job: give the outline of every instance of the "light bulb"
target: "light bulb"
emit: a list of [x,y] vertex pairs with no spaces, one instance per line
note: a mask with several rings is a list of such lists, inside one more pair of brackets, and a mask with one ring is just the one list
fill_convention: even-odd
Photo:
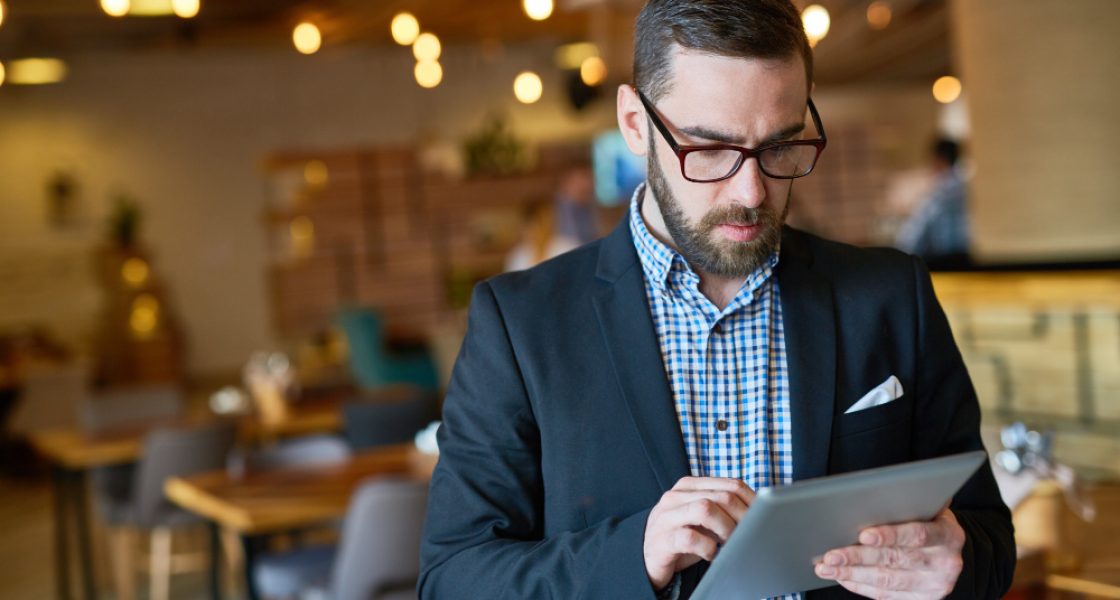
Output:
[[529,71],[521,72],[515,79],[514,84],[514,92],[517,99],[524,104],[531,104],[536,102],[541,98],[543,91],[543,85],[541,79],[536,73]]
[[300,53],[310,55],[320,50],[322,39],[320,31],[314,24],[307,22],[302,22],[293,29],[292,39],[295,47]]
[[393,39],[397,44],[406,46],[415,42],[420,32],[420,28],[419,23],[415,16],[407,12],[402,12],[393,17],[390,28]]

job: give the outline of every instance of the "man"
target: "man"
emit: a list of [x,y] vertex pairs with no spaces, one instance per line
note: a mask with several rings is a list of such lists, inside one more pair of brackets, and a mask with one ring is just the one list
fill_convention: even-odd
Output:
[[[525,272],[508,274],[477,286],[472,302],[470,324],[447,396],[439,439],[441,458],[432,480],[419,589],[422,598],[687,598],[761,486],[981,448],[976,396],[921,262],[893,250],[858,250],[782,227],[794,178],[808,174],[825,142],[821,122],[810,100],[812,59],[796,10],[785,0],[650,0],[637,21],[634,86],[621,86],[618,96],[618,122],[631,150],[649,158],[649,184],[636,191],[628,217],[608,237]],[[882,598],[999,597],[1010,584],[1015,555],[1009,516],[986,465],[933,522],[873,527],[861,533],[860,545],[827,552],[817,570],[840,585],[806,595],[813,598],[860,594]],[[903,394],[880,407],[844,414],[867,390],[897,383]]]
[[921,256],[931,268],[954,268],[969,265],[969,227],[966,206],[966,185],[957,166],[960,148],[956,142],[946,139],[938,139],[931,148],[931,165],[933,176],[933,187],[929,195],[913,212],[900,228],[894,245],[902,250]]

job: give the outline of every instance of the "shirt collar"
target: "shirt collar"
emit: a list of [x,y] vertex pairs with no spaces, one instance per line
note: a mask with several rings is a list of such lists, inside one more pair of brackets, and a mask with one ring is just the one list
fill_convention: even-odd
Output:
[[658,291],[665,291],[666,284],[674,260],[678,258],[683,259],[680,254],[654,237],[647,227],[641,214],[641,201],[646,187],[644,183],[637,187],[630,202],[630,228],[636,250],[646,277]]
[[[698,280],[691,267],[680,253],[654,237],[647,227],[641,214],[641,203],[646,187],[644,183],[637,187],[630,201],[630,228],[636,250],[646,277],[658,291],[664,292],[669,284],[674,263],[678,263],[683,270]],[[755,291],[769,279],[778,263],[780,252],[778,247],[769,257],[766,262],[749,275],[737,296],[747,295],[752,298]]]

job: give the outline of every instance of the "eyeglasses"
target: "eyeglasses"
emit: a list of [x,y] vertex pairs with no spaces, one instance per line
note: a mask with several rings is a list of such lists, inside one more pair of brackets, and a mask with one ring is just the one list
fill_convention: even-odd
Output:
[[686,180],[700,183],[720,181],[734,176],[748,158],[756,158],[763,174],[774,179],[795,179],[809,174],[827,143],[827,139],[818,113],[811,99],[808,100],[808,110],[819,135],[819,139],[785,141],[766,144],[754,149],[727,144],[697,145],[681,145],[675,140],[651,103],[641,91],[636,91],[652,122],[665,139],[680,161],[682,175]]

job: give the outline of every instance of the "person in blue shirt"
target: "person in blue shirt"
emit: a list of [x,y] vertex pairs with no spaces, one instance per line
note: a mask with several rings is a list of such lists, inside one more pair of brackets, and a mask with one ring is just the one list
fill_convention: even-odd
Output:
[[899,249],[920,256],[933,268],[967,264],[969,251],[969,224],[967,212],[967,193],[966,184],[958,167],[959,145],[952,140],[940,139],[933,144],[931,157],[934,174],[934,184],[929,195],[900,227],[895,244]]

